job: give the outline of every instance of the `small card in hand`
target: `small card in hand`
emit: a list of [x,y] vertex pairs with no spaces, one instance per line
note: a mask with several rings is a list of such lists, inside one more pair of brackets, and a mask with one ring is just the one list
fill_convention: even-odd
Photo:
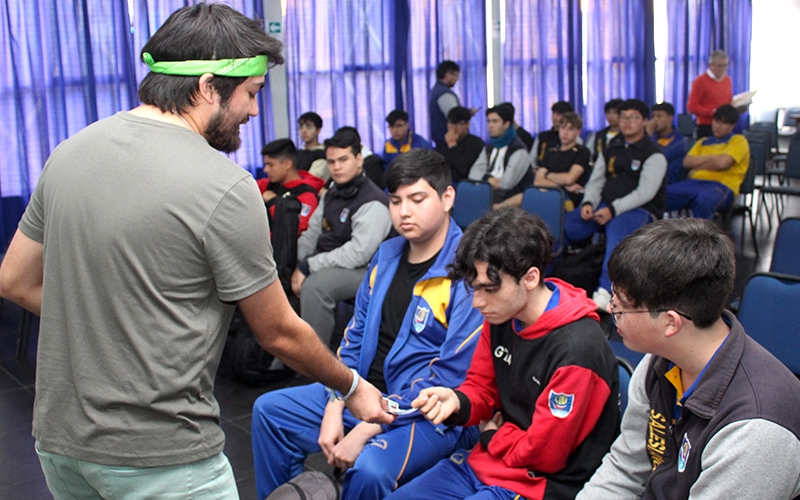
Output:
[[388,410],[385,412],[395,415],[399,415],[412,413],[418,410],[415,408],[405,409],[401,409],[399,405],[396,401],[388,399],[389,398],[383,397],[384,401],[388,404]]

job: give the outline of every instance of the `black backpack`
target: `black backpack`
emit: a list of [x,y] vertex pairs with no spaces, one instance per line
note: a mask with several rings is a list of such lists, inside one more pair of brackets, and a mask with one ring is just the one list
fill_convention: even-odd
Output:
[[276,375],[274,371],[269,370],[275,357],[259,345],[244,318],[239,308],[237,306],[229,330],[218,371],[220,375],[253,386],[263,386],[275,382]]
[[339,500],[341,492],[341,484],[322,472],[318,471],[307,471],[300,474],[281,486],[274,490],[265,500]]

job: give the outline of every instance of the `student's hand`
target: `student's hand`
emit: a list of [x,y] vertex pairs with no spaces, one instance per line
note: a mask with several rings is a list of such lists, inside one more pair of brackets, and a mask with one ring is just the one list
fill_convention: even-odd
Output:
[[380,433],[382,429],[380,425],[363,422],[359,424],[334,446],[332,454],[328,459],[328,464],[339,468],[343,470],[352,467],[366,444],[371,438]]
[[487,421],[481,421],[479,425],[480,432],[483,432],[493,430],[497,430],[503,423],[502,413],[498,411],[491,420]]
[[595,222],[601,225],[605,225],[608,222],[613,218],[611,211],[608,207],[603,207],[594,212],[593,218]]
[[500,181],[501,180],[495,177],[488,177],[487,182],[491,185],[494,190],[498,189]]
[[395,420],[396,416],[388,413],[389,408],[384,400],[381,392],[365,379],[361,378],[354,393],[350,397],[345,404],[354,416],[360,420],[378,424],[389,424]]
[[418,409],[426,418],[436,425],[440,424],[451,415],[460,409],[460,405],[457,394],[451,389],[443,387],[430,387],[422,390],[417,398],[411,402],[411,406]]
[[456,146],[457,144],[457,135],[455,131],[449,130],[445,133],[444,139],[448,147],[448,148],[452,148]]
[[306,277],[300,270],[296,269],[293,273],[291,279],[291,287],[294,294],[299,297],[301,292],[301,289]]
[[333,455],[333,450],[336,444],[344,438],[344,431],[342,415],[344,408],[344,403],[340,401],[335,401],[327,403],[324,413],[320,428],[320,433],[318,439],[318,443],[327,459],[330,461]]
[[592,219],[594,214],[594,210],[592,206],[592,205],[587,203],[581,207],[581,211],[580,214],[582,219],[587,221]]
[[564,187],[568,192],[575,193],[580,193],[584,191],[584,187],[577,183],[573,183],[571,184],[565,185]]
[[262,198],[265,203],[267,203],[273,199],[277,197],[277,195],[274,191],[268,190],[267,190],[262,193]]

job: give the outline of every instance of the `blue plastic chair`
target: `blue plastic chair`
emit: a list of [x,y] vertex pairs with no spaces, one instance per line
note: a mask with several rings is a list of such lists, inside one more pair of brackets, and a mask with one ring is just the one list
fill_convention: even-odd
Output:
[[798,256],[798,249],[800,249],[800,218],[787,218],[780,223],[775,240],[773,248],[772,260],[769,271],[772,273],[778,273],[795,276],[800,276],[800,256]]
[[493,190],[489,183],[481,181],[460,181],[456,187],[456,197],[452,211],[452,215],[458,226],[462,229],[466,229],[469,225],[487,212],[492,209]]
[[563,249],[563,240],[566,196],[564,191],[559,188],[551,188],[529,187],[524,191],[521,207],[526,212],[537,215],[542,218],[549,228],[554,238],[554,246],[553,255],[560,255]]
[[738,314],[738,319],[748,334],[788,367],[796,375],[800,376],[800,316],[800,277],[773,273],[759,273],[750,277],[745,287]]
[[622,416],[627,408],[628,400],[628,392],[634,367],[624,358],[617,356],[617,360],[619,377],[620,414]]

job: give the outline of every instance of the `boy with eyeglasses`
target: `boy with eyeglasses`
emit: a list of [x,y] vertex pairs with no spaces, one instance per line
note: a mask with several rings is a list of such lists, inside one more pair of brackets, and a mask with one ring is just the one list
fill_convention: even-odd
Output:
[[569,245],[586,241],[605,226],[605,255],[598,287],[592,297],[600,310],[605,310],[611,295],[611,285],[607,267],[608,259],[617,244],[638,228],[663,216],[666,194],[666,181],[667,161],[660,149],[645,133],[645,125],[649,115],[649,107],[641,100],[629,99],[620,106],[620,133],[611,140],[604,151],[598,156],[587,184],[580,209],[568,213],[565,218],[564,229],[565,242]]
[[723,308],[733,288],[736,265],[732,240],[719,228],[706,219],[683,218],[658,221],[636,231],[617,246],[607,264],[614,294],[609,305],[619,333],[628,349],[648,353],[639,364],[630,381],[628,405],[623,417],[621,432],[603,463],[576,499],[710,499],[733,498],[788,499],[800,496],[800,382],[785,366],[747,335],[733,314]]

